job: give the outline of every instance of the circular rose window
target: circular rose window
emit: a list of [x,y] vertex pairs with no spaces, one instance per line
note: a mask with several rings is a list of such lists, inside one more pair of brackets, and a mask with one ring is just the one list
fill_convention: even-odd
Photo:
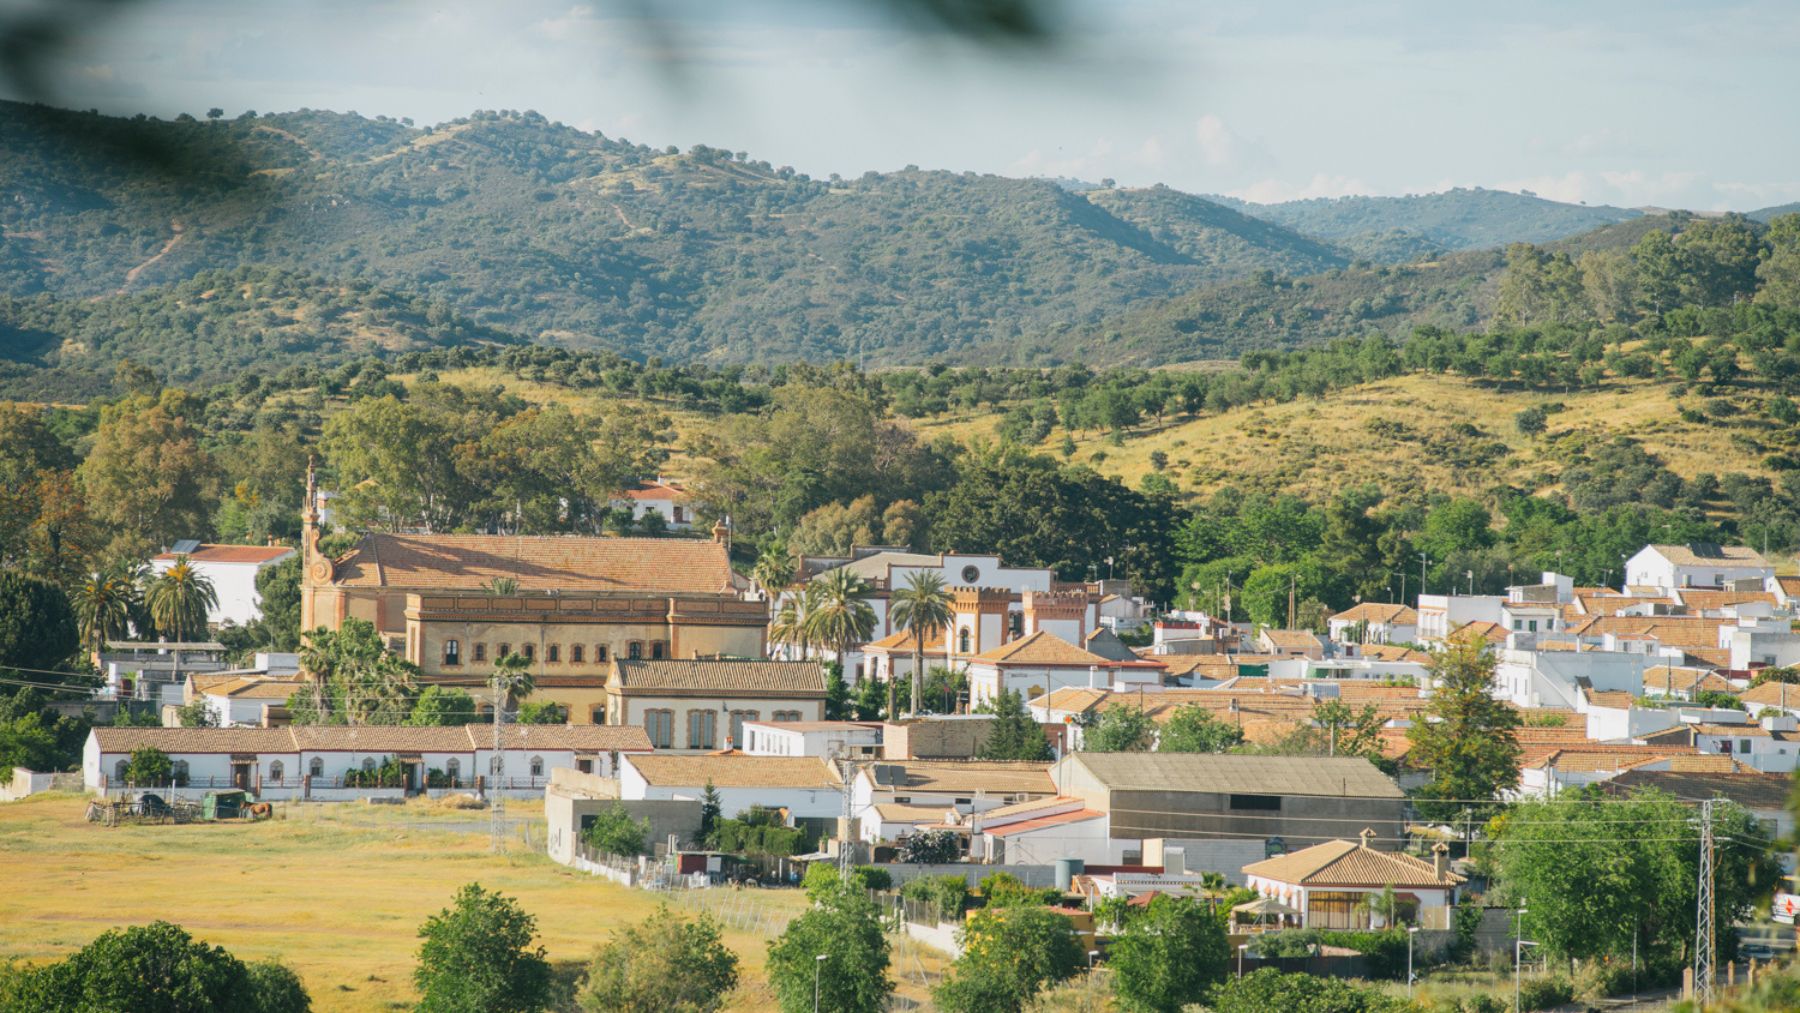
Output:
[[973,584],[979,579],[979,571],[977,567],[973,565],[967,565],[962,569],[961,574],[962,580],[967,584]]

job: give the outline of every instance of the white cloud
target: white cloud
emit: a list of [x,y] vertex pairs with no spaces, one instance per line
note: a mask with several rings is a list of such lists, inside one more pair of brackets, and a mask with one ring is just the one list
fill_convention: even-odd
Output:
[[1209,166],[1223,166],[1233,161],[1237,144],[1234,135],[1222,119],[1215,114],[1207,113],[1197,121],[1195,135],[1202,161]]
[[1372,193],[1372,188],[1362,180],[1346,176],[1319,173],[1303,184],[1298,185],[1274,179],[1268,179],[1226,191],[1227,195],[1255,203],[1266,204],[1325,197],[1336,197]]

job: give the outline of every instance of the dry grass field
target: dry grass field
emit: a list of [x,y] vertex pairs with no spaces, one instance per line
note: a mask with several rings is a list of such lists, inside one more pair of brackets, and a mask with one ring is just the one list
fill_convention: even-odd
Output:
[[[164,919],[247,960],[277,956],[301,974],[320,1013],[408,1008],[415,996],[410,982],[419,924],[446,905],[460,886],[474,880],[514,898],[537,919],[540,940],[563,975],[574,977],[611,930],[651,914],[658,898],[565,869],[516,841],[509,856],[491,855],[481,813],[445,812],[423,802],[395,808],[333,805],[278,806],[278,819],[264,823],[103,828],[84,822],[86,800],[62,795],[0,806],[0,959],[40,960],[71,952],[109,928]],[[758,1012],[776,1008],[761,976],[767,936],[728,928],[725,941],[742,957],[742,981],[731,1008]],[[805,907],[799,890],[740,891],[706,891],[719,901],[746,897],[775,915],[791,916]],[[904,997],[924,999],[917,974],[936,975],[943,961],[909,949],[895,953]],[[532,808],[514,803],[510,815],[528,814]]]

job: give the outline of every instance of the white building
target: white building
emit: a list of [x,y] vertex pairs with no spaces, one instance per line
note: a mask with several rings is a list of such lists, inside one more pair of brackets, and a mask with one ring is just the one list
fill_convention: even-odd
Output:
[[210,581],[217,596],[217,603],[208,613],[208,623],[216,627],[227,622],[242,626],[261,618],[261,599],[254,582],[259,571],[295,555],[295,550],[284,546],[205,544],[195,541],[178,542],[170,551],[152,557],[151,566],[155,574],[165,573],[184,555],[196,571]]
[[615,509],[630,509],[634,521],[640,522],[647,513],[661,514],[665,528],[675,531],[685,531],[691,529],[693,522],[692,509],[688,504],[686,491],[679,485],[666,481],[659,476],[655,481],[645,482],[620,494],[609,502]]
[[753,756],[738,754],[698,755],[660,754],[634,754],[622,757],[619,770],[619,797],[626,801],[653,800],[701,801],[709,784],[719,797],[721,814],[731,819],[754,807],[787,810],[790,826],[802,820],[824,821],[837,819],[843,812],[842,779],[833,763],[817,757]]
[[1730,668],[1741,672],[1757,666],[1784,667],[1800,664],[1800,633],[1795,633],[1791,619],[1760,616],[1737,619],[1735,623],[1722,626],[1720,634],[1730,652]]
[[1338,839],[1243,867],[1249,889],[1299,910],[1302,927],[1336,929],[1378,928],[1380,919],[1359,903],[1391,886],[1400,905],[1397,922],[1433,929],[1449,929],[1449,912],[1463,879],[1448,869],[1447,847],[1440,843],[1434,850],[1434,860],[1430,863],[1409,855],[1375,850],[1371,845],[1375,832],[1365,829],[1360,844]]
[[[212,725],[216,727],[263,727],[269,709],[283,707],[294,693],[311,688],[312,682],[292,679],[271,679],[250,675],[216,681],[203,677],[194,692],[195,697],[204,703]],[[190,686],[198,681],[190,677]]]
[[1502,623],[1506,597],[1479,595],[1421,595],[1417,598],[1418,639],[1425,642],[1440,642],[1446,640],[1452,632],[1471,623]]
[[1337,643],[1380,644],[1400,644],[1414,642],[1418,637],[1418,614],[1416,610],[1402,604],[1363,602],[1346,611],[1333,616],[1327,621],[1329,638]]
[[[1049,774],[1049,764],[1005,761],[912,761],[861,764],[852,780],[852,811],[862,823],[862,839],[874,841],[878,825],[905,823],[913,817],[954,812],[962,816],[994,810],[1007,805],[1053,796],[1057,792]],[[917,813],[894,810],[878,812],[877,807],[912,807]]]
[[1760,588],[1775,576],[1774,567],[1759,553],[1747,547],[1699,543],[1683,545],[1646,545],[1626,563],[1626,585],[1667,589],[1691,587],[1724,588],[1741,581],[1755,581]]
[[791,722],[745,721],[742,726],[744,739],[742,749],[746,754],[762,756],[813,757],[831,759],[877,759],[882,755],[883,724],[878,722],[832,721],[809,721]]
[[1164,667],[1152,660],[1120,661],[1096,655],[1046,630],[1041,630],[968,658],[967,667],[971,708],[980,708],[997,698],[1003,691],[1018,692],[1025,701],[1066,687],[1135,689],[1141,687],[1161,688]]
[[1644,671],[1655,659],[1644,653],[1619,650],[1529,650],[1503,648],[1498,651],[1494,677],[1495,695],[1520,707],[1536,708],[1545,707],[1585,711],[1587,691],[1626,693],[1635,698],[1644,695]]
[[[650,750],[642,728],[628,727],[548,725],[504,725],[501,751],[495,753],[492,725],[435,727],[385,726],[314,726],[271,728],[194,728],[97,727],[90,732],[83,755],[84,785],[97,794],[120,794],[137,788],[185,798],[224,788],[249,789],[265,799],[301,798],[323,800],[358,798],[372,791],[397,795],[476,788],[528,795],[541,795],[552,768],[565,767],[610,777],[621,755]],[[153,747],[168,756],[173,766],[173,785],[128,785],[124,779],[133,750]],[[397,783],[381,789],[346,785],[346,779],[385,768],[399,768]]]

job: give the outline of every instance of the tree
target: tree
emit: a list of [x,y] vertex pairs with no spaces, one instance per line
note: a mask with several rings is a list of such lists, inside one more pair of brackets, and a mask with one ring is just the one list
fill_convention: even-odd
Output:
[[70,598],[84,647],[91,653],[98,654],[108,640],[123,640],[130,632],[129,622],[132,606],[138,601],[138,584],[128,567],[116,567],[106,571],[91,573],[79,583]]
[[134,1013],[307,1013],[311,1000],[291,970],[271,961],[247,966],[224,949],[198,941],[176,925],[159,921],[105,932],[63,961],[14,971],[11,979],[0,984],[0,1008],[38,1013],[86,1013],[90,1011],[130,1010]]
[[[916,711],[923,692],[923,660],[924,642],[941,634],[953,621],[952,601],[941,576],[936,570],[915,570],[908,575],[905,586],[892,592],[890,604],[890,620],[897,629],[909,631],[912,635],[913,657],[910,698]],[[890,719],[893,708],[890,696]]]
[[932,993],[939,1008],[947,1013],[1019,1013],[1032,1004],[1044,988],[1074,975],[1084,964],[1084,955],[1069,917],[1042,906],[1030,905],[978,911],[960,933],[961,951],[948,976]]
[[510,709],[515,698],[529,697],[535,686],[535,680],[530,671],[531,660],[515,651],[495,660],[495,670],[489,679],[489,688],[495,693],[497,715]]
[[1515,428],[1521,435],[1529,437],[1538,435],[1544,432],[1547,427],[1547,413],[1543,407],[1535,405],[1521,410],[1515,414],[1514,419]]
[[46,724],[43,713],[34,710],[0,718],[0,780],[10,780],[14,768],[18,767],[41,772],[59,769],[64,765],[64,756],[53,728]]
[[1156,747],[1158,752],[1189,753],[1223,753],[1244,742],[1243,730],[1236,725],[1219,719],[1208,709],[1199,705],[1189,704],[1176,709],[1160,730]]
[[1328,756],[1347,755],[1360,755],[1375,760],[1381,757],[1380,729],[1385,726],[1385,721],[1375,704],[1365,705],[1359,712],[1338,699],[1316,700],[1312,717],[1313,724],[1326,732],[1325,750]]
[[632,857],[649,853],[645,843],[651,828],[647,818],[634,822],[622,801],[615,801],[613,805],[596,816],[594,823],[582,831],[582,841],[602,854],[624,857]]
[[521,724],[555,725],[568,724],[569,708],[563,704],[547,700],[523,703],[517,710],[517,721]]
[[199,400],[184,392],[168,388],[155,397],[134,396],[103,408],[92,448],[78,472],[92,514],[116,532],[112,545],[114,555],[140,557],[156,546],[204,535],[208,529],[216,470],[210,455],[202,448],[200,432],[188,421],[204,409]]
[[76,617],[65,594],[50,582],[12,570],[0,571],[0,668],[36,669],[42,672],[60,667],[77,651],[80,641]]
[[1197,900],[1163,895],[1154,897],[1145,911],[1127,921],[1109,951],[1108,965],[1113,971],[1116,995],[1121,1008],[1132,1013],[1179,1013],[1185,1006],[1202,1002],[1209,987],[1223,980],[1228,971],[1231,952],[1223,916]]
[[421,1013],[534,1013],[547,1007],[550,1001],[550,967],[542,946],[533,947],[536,920],[509,898],[472,883],[461,888],[450,906],[427,919],[418,932],[422,942],[414,975]]
[[715,1013],[726,1008],[728,997],[738,982],[738,957],[722,943],[720,925],[706,913],[693,920],[676,915],[664,904],[641,923],[617,931],[594,958],[578,997],[581,1008],[602,1013]]
[[466,691],[459,688],[433,685],[426,687],[415,702],[405,724],[412,726],[452,726],[472,723],[476,714],[476,704],[474,698]]
[[396,725],[409,720],[415,708],[418,667],[388,652],[373,624],[361,619],[346,619],[336,631],[320,628],[309,632],[300,652],[301,668],[311,678],[311,690],[298,692],[289,700],[293,719],[298,724],[317,723]]
[[162,751],[153,747],[140,747],[131,753],[125,771],[125,779],[128,784],[143,786],[168,785],[173,779],[173,764],[169,757]]
[[772,600],[792,584],[794,576],[794,568],[790,557],[785,552],[772,550],[761,554],[751,572],[751,579],[765,599]]
[[1490,799],[1518,783],[1520,750],[1513,731],[1520,724],[1517,709],[1491,695],[1495,659],[1482,643],[1453,644],[1434,656],[1430,665],[1433,693],[1423,714],[1408,727],[1409,763],[1431,771],[1431,778],[1418,794],[1423,799],[1443,799],[1442,803],[1423,802],[1418,808],[1430,818],[1455,818],[1466,800]]
[[218,600],[212,581],[195,567],[189,556],[179,554],[168,568],[150,579],[145,590],[144,599],[159,632],[165,637],[179,641],[198,641],[206,639],[209,627],[208,620],[209,611],[217,606]]
[[[1643,956],[1682,959],[1691,951],[1698,869],[1698,833],[1694,807],[1655,789],[1640,789],[1624,799],[1586,789],[1551,800],[1522,802],[1494,821],[1492,833],[1499,877],[1509,899],[1527,907],[1523,930],[1555,957],[1630,959],[1634,942]],[[1767,837],[1750,813],[1727,801],[1714,803],[1715,860],[1715,910],[1719,925],[1730,925],[1745,917],[1779,878]]]
[[206,699],[203,697],[178,708],[176,712],[180,728],[203,728],[216,726],[216,721]]
[[1756,271],[1760,284],[1755,298],[1757,302],[1792,310],[1800,310],[1800,214],[1785,214],[1770,220],[1767,236],[1769,252]]
[[805,656],[814,643],[810,621],[812,607],[818,596],[814,584],[809,582],[796,592],[790,592],[781,599],[770,622],[770,639],[774,642],[784,644],[796,650],[801,656]]
[[807,618],[807,633],[812,642],[834,651],[840,672],[845,672],[846,657],[850,648],[867,640],[873,632],[876,622],[874,610],[866,599],[873,591],[862,578],[844,566],[830,571],[811,582],[808,587],[818,589]]
[[900,861],[917,864],[944,864],[956,861],[960,857],[961,847],[958,837],[952,830],[920,830],[902,837],[899,843]]
[[994,720],[978,751],[979,758],[987,760],[1021,760],[1044,761],[1051,759],[1052,750],[1042,728],[1026,710],[1020,693],[1012,690],[1003,690],[989,705],[988,711],[994,715]]
[[1092,715],[1085,726],[1082,737],[1082,750],[1092,752],[1137,752],[1151,750],[1157,731],[1155,722],[1142,708],[1128,704],[1117,704]]
[[889,946],[880,923],[879,911],[866,895],[845,886],[827,894],[810,910],[791,921],[781,936],[769,943],[766,973],[783,1013],[810,1013],[815,1007],[815,979],[817,983],[818,1008],[841,1013],[880,1013],[895,988],[889,974]]

